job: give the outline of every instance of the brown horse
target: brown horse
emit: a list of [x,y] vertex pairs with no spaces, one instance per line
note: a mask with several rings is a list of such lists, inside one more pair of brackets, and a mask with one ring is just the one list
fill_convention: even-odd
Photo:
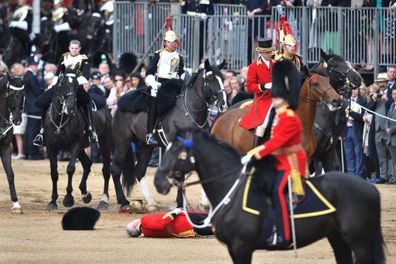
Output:
[[[329,78],[316,74],[314,74],[305,80],[300,91],[300,100],[297,112],[303,125],[303,146],[307,153],[307,157],[311,157],[315,151],[316,145],[316,139],[313,131],[313,127],[315,116],[317,103],[322,104],[332,110],[338,108],[341,103],[341,97],[332,87],[329,82]],[[212,129],[212,133],[219,139],[224,141],[232,145],[243,154],[252,149],[255,137],[253,130],[247,130],[239,126],[239,120],[250,110],[248,109],[233,108],[224,113],[215,123]]]

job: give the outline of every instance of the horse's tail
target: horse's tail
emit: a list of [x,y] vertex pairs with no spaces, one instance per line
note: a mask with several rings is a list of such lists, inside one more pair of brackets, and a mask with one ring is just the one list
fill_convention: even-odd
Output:
[[380,209],[378,213],[378,220],[376,224],[375,236],[373,241],[373,245],[374,263],[377,264],[382,264],[386,263],[385,250],[386,245],[385,244],[383,237],[381,225],[381,203],[379,199],[379,207]]
[[131,193],[133,185],[136,183],[135,168],[134,164],[135,160],[131,147],[129,147],[124,159],[122,171],[122,184],[124,188],[126,188],[127,195],[129,196]]

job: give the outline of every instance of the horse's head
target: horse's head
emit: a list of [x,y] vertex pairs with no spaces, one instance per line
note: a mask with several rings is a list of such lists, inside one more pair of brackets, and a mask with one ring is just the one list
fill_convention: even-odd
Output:
[[325,69],[330,79],[331,84],[343,97],[348,98],[351,96],[351,90],[356,89],[360,86],[363,79],[362,78],[359,73],[354,70],[341,56],[334,54],[327,54],[321,49],[321,67]]
[[92,13],[88,19],[87,32],[87,39],[90,40],[94,39],[97,35],[99,30],[102,23],[102,18],[100,14],[98,13]]
[[[328,107],[330,111],[334,111],[340,108],[342,104],[342,98],[337,92],[331,85],[328,77],[322,76],[318,74],[314,74],[308,78],[305,82],[303,88],[300,95],[301,98],[309,102],[315,102],[313,103],[319,102]],[[308,87],[304,90],[304,86]]]
[[210,65],[209,61],[207,59],[204,64],[205,68],[202,70],[201,75],[204,87],[204,93],[205,99],[209,105],[212,105],[216,107],[220,113],[226,111],[228,107],[227,102],[227,96],[224,89],[223,82],[224,78],[219,68],[215,66]]
[[73,117],[76,113],[77,107],[76,109],[77,94],[78,84],[77,75],[74,70],[70,69],[66,69],[65,73],[60,77],[60,80],[55,89],[56,89],[54,95],[53,100],[53,104],[59,104],[54,106],[58,108],[60,112]]
[[180,132],[180,129],[173,141],[168,145],[160,166],[157,171],[155,175],[154,184],[158,192],[165,195],[169,192],[173,184],[179,186],[182,182],[184,178],[184,175],[194,170],[195,170],[195,159],[192,153],[193,142],[192,137],[192,132],[188,131]]
[[17,76],[11,76],[7,74],[3,77],[4,79],[3,81],[5,85],[5,91],[6,105],[8,109],[12,116],[12,123],[15,125],[19,125],[22,121],[22,114],[24,107],[25,92],[24,89],[24,83],[23,79]]

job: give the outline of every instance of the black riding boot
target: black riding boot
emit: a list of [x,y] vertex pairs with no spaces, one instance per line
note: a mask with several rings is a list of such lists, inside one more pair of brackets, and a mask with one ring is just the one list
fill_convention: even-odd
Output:
[[87,103],[89,104],[85,107],[84,112],[86,120],[87,125],[88,137],[90,143],[94,143],[98,142],[98,138],[96,133],[94,130],[93,119],[92,114],[91,103]]
[[158,143],[154,135],[155,134],[156,114],[156,104],[157,98],[149,95],[148,98],[148,105],[147,122],[147,126],[146,143],[149,145],[157,145]]

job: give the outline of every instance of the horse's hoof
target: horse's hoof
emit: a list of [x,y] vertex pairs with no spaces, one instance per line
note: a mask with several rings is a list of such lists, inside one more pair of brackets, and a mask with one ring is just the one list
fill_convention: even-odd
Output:
[[83,202],[87,204],[90,203],[91,199],[92,201],[92,196],[90,192],[88,192],[84,195],[82,195],[82,198]]
[[14,202],[11,212],[14,214],[23,214],[22,209],[19,203],[17,202],[15,204]]
[[121,214],[125,214],[126,213],[130,214],[132,213],[131,209],[129,205],[123,205],[125,206],[121,206],[119,210],[120,215]]
[[74,198],[71,194],[70,196],[66,195],[63,200],[63,205],[66,207],[72,207],[74,204]]
[[58,208],[56,203],[52,202],[50,202],[47,206],[48,211],[51,211],[59,209]]
[[96,208],[99,210],[108,210],[109,208],[109,203],[106,202],[101,200],[99,203],[98,207]]

